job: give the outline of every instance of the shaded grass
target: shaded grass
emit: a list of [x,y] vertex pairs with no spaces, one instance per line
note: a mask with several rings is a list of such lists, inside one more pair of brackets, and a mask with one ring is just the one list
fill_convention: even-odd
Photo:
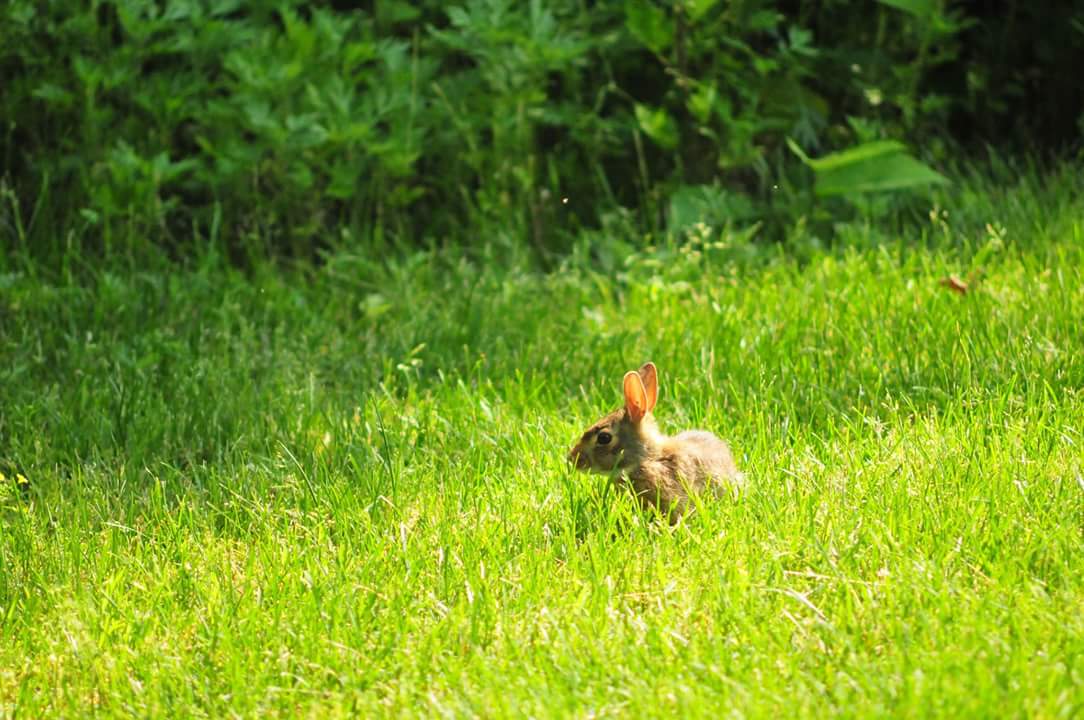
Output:
[[[639,253],[610,273],[592,270],[583,247],[562,271],[546,276],[435,253],[379,263],[342,250],[318,268],[230,270],[210,252],[191,266],[135,272],[103,269],[69,275],[13,265],[3,277],[0,439],[4,456],[33,479],[28,497],[0,489],[0,713],[75,715],[94,707],[104,715],[625,715],[1070,716],[1084,709],[1084,576],[1082,572],[1084,379],[1084,241],[1078,187],[1029,179],[1017,196],[973,181],[960,192],[962,221],[942,217],[897,239],[874,227],[850,227],[850,251],[757,252],[725,233]],[[617,402],[620,374],[648,357],[661,366],[660,424],[667,429],[708,426],[731,440],[753,483],[741,502],[707,504],[693,521],[674,530],[646,521],[600,480],[567,473],[562,454],[581,428]],[[973,292],[959,297],[937,283],[982,265]]]

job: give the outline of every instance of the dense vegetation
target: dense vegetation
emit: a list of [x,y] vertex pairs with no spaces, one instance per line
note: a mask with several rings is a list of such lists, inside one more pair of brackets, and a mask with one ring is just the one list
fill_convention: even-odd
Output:
[[[793,257],[705,227],[691,242],[636,252],[609,272],[573,253],[558,274],[464,259],[460,253],[427,253],[386,263],[341,250],[316,267],[231,269],[211,246],[184,268],[4,275],[0,303],[0,434],[5,455],[30,482],[0,485],[0,716],[319,717],[483,716],[776,717],[1075,717],[1084,711],[1084,469],[1080,452],[1084,422],[1084,200],[1080,172],[1040,180],[960,183],[922,228],[894,238],[862,224],[838,228],[851,249]],[[752,483],[742,501],[708,504],[685,526],[647,522],[600,479],[570,474],[563,453],[582,428],[618,400],[620,373],[647,358],[659,363],[664,387],[657,415],[666,429],[707,426],[730,438]],[[971,283],[963,295],[939,283],[950,272]]]
[[[827,189],[845,199],[816,202],[812,175],[787,142],[815,157],[881,140],[904,141],[927,163],[946,170],[954,147],[1012,143],[1055,152],[1079,143],[1084,92],[1071,71],[1084,61],[1084,10],[1074,1],[959,3],[936,0],[785,2],[773,0],[587,3],[582,0],[426,2],[241,3],[236,0],[11,0],[0,9],[0,168],[6,199],[0,210],[0,232],[52,261],[70,249],[189,252],[193,238],[213,236],[238,256],[264,250],[310,253],[313,247],[462,244],[506,247],[530,242],[544,259],[567,250],[582,232],[654,234],[698,219],[760,225],[774,236],[849,215],[862,188],[922,184],[933,179],[894,149],[892,162],[873,160]],[[860,212],[913,208],[903,197],[859,207]]]

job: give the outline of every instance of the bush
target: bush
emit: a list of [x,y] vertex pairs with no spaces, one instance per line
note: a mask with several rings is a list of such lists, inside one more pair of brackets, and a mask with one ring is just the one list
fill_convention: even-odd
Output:
[[[953,126],[961,139],[993,141],[1042,135],[1051,147],[1076,139],[1082,91],[1066,85],[1060,97],[1043,97],[1043,87],[1061,87],[1084,26],[1084,13],[1068,2],[1037,10],[1010,2],[1009,15],[933,0],[803,3],[771,0],[602,3],[472,0],[457,4],[385,0],[371,4],[281,2],[274,7],[231,0],[10,1],[0,11],[0,114],[3,120],[2,170],[9,200],[0,216],[6,236],[45,256],[74,241],[56,234],[57,222],[86,246],[140,252],[149,241],[180,253],[192,237],[209,234],[235,250],[253,243],[304,254],[341,236],[379,248],[385,241],[532,244],[542,255],[565,249],[571,231],[601,225],[620,208],[635,208],[629,219],[650,234],[701,211],[729,221],[784,225],[813,212],[813,183],[801,157],[891,138],[911,141],[929,161],[943,160]],[[1051,28],[1042,52],[1029,50],[1042,28]]]

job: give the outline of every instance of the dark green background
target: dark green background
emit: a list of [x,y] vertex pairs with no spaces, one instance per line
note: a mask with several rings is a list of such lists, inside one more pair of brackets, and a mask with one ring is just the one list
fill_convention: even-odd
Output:
[[[0,213],[0,239],[44,259],[70,251],[185,254],[195,238],[213,238],[238,259],[253,251],[305,255],[340,242],[379,250],[397,245],[530,246],[543,260],[561,254],[579,232],[622,226],[643,235],[673,229],[675,212],[742,224],[759,222],[768,237],[799,221],[826,222],[856,210],[848,199],[817,203],[809,172],[786,147],[788,137],[813,157],[878,139],[903,140],[920,159],[945,173],[962,160],[990,152],[1046,157],[1079,149],[1084,101],[1084,9],[1079,2],[945,2],[938,0],[779,2],[768,0],[596,3],[583,0],[426,2],[243,3],[236,0],[109,1],[13,0],[0,7],[0,166],[5,197]],[[910,207],[904,196],[879,207],[890,212]]]

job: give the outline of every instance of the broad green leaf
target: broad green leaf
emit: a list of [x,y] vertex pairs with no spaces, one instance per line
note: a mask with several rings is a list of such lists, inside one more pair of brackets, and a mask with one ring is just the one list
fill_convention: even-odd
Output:
[[55,84],[46,82],[33,90],[32,95],[49,103],[62,106],[68,106],[73,102],[74,98],[71,92]]
[[758,10],[750,15],[745,24],[750,30],[760,32],[773,30],[785,18],[782,14],[774,10]]
[[699,20],[718,4],[718,0],[685,0],[683,6],[690,20],[694,22]]
[[648,0],[626,0],[625,6],[626,26],[631,33],[635,37],[645,46],[656,53],[660,53],[672,44],[675,28],[673,19],[664,11]]
[[718,94],[714,85],[706,84],[702,84],[697,87],[696,91],[689,96],[687,106],[691,114],[701,123],[706,123],[709,119],[714,109]]
[[[884,156],[902,153],[906,153],[906,148],[901,142],[888,140],[870,142],[816,159],[812,159],[797,151],[804,162],[817,172],[822,172],[873,160]],[[791,143],[791,149],[795,150],[797,146]]]
[[824,196],[901,189],[949,182],[946,178],[908,154],[904,145],[897,141],[877,141],[867,143],[817,159],[812,159],[790,138],[785,138],[788,146],[815,174],[815,191],[817,195]]
[[381,22],[390,23],[402,23],[416,20],[421,15],[421,11],[414,4],[397,0],[385,0],[376,4],[376,13],[377,17]]
[[936,5],[934,0],[877,0],[882,4],[908,13],[921,18],[928,18],[933,16],[936,12]]
[[677,146],[679,138],[677,126],[668,113],[662,108],[653,109],[645,105],[635,104],[635,116],[642,131],[663,148],[672,149]]
[[8,19],[19,25],[24,26],[29,25],[34,19],[38,12],[33,2],[12,2],[9,0],[10,3],[6,11]]
[[815,193],[820,196],[828,196],[904,189],[949,182],[945,177],[906,153],[899,153],[891,155],[884,155],[857,161],[848,165],[837,166],[825,171],[815,171]]

